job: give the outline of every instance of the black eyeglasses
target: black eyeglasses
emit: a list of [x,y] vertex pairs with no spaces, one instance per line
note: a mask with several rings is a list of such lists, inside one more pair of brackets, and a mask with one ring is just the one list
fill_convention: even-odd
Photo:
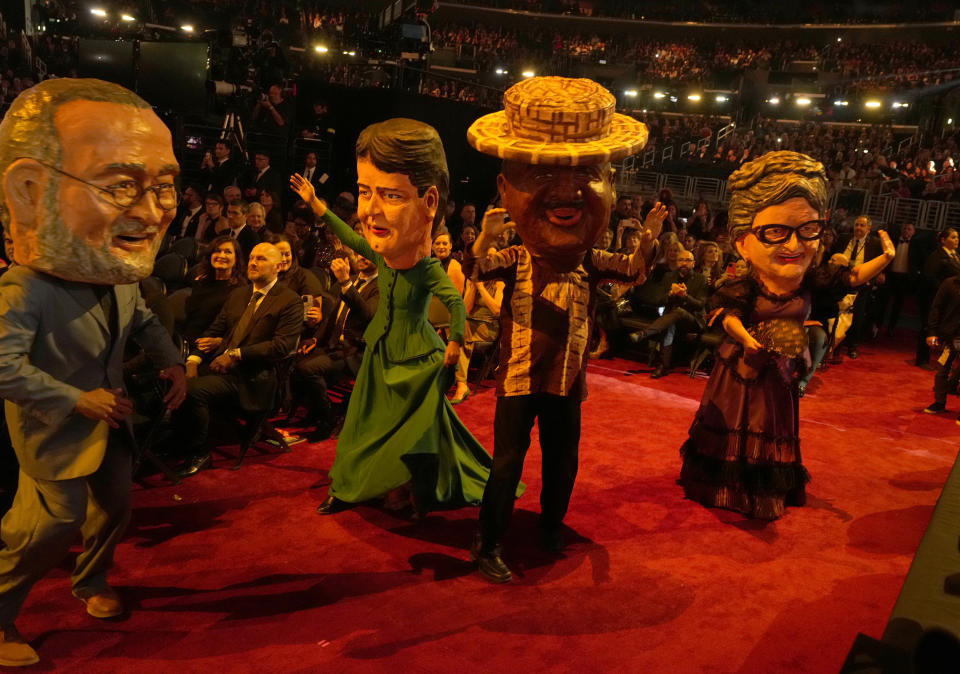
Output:
[[756,227],[749,230],[764,244],[781,244],[787,242],[795,232],[800,241],[812,241],[820,239],[826,224],[824,220],[819,219],[805,222],[796,227],[780,224],[770,224]]
[[89,186],[109,196],[109,201],[118,208],[124,210],[131,208],[139,202],[147,192],[153,192],[161,209],[167,211],[176,209],[179,203],[180,195],[174,184],[168,183],[145,187],[136,181],[126,180],[107,187],[101,187],[39,160],[33,159],[47,168],[60,174]]

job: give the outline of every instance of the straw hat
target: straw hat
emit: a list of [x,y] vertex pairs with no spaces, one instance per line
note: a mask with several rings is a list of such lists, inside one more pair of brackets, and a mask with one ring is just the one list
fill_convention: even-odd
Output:
[[467,133],[468,142],[478,151],[508,160],[529,164],[575,166],[592,165],[614,161],[638,152],[646,145],[648,133],[645,125],[629,116],[615,113],[616,98],[600,84],[588,79],[576,79],[550,76],[529,78],[514,85],[504,95],[505,110],[483,116],[471,125]]

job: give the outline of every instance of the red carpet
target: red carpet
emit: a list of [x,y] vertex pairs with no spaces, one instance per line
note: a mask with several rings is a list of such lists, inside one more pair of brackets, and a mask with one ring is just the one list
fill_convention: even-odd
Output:
[[[519,576],[508,586],[490,586],[473,572],[465,551],[474,529],[476,509],[437,513],[416,525],[371,505],[326,518],[317,515],[335,445],[296,446],[290,455],[252,456],[240,472],[231,472],[226,461],[177,487],[163,486],[136,492],[134,519],[112,578],[134,609],[127,620],[114,622],[89,619],[69,593],[67,566],[36,586],[17,624],[39,649],[46,669],[77,672],[410,671],[424,672],[589,671],[676,672],[837,672],[858,630],[879,638],[957,451],[960,430],[952,415],[933,417],[918,412],[931,401],[932,374],[908,365],[906,344],[899,349],[866,345],[857,361],[847,361],[816,378],[801,406],[804,460],[812,475],[809,504],[768,525],[685,501],[675,481],[681,464],[678,452],[706,381],[678,374],[655,382],[645,374],[624,375],[636,362],[598,361],[591,366],[581,449],[581,469],[568,520],[569,551],[559,560],[540,552],[533,543],[538,507],[540,454],[535,443],[526,464],[527,494],[520,500],[505,555]],[[492,450],[493,392],[486,389],[456,409],[481,441]]]

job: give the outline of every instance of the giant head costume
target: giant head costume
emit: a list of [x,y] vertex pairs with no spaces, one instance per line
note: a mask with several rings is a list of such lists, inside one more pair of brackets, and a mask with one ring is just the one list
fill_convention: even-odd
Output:
[[538,263],[559,272],[569,271],[577,267],[608,225],[611,210],[616,200],[612,162],[635,153],[645,146],[648,134],[645,125],[630,117],[615,112],[616,99],[610,92],[592,80],[555,77],[538,77],[519,82],[504,94],[504,111],[486,115],[472,124],[468,131],[468,142],[481,152],[504,159],[498,185],[503,205],[514,221],[524,244]]
[[388,266],[397,269],[409,268],[430,254],[432,239],[443,218],[449,185],[449,175],[443,145],[435,129],[425,123],[403,118],[394,118],[369,126],[361,132],[356,144],[358,183],[357,212],[363,226],[363,233],[373,249],[384,257]]
[[45,81],[18,96],[0,125],[0,216],[14,239],[17,263],[71,281],[110,285],[135,282],[150,274],[156,253],[179,201],[174,180],[179,171],[169,131],[144,100],[119,85],[93,79],[58,79]]
[[807,155],[789,151],[777,151],[768,153],[744,165],[730,176],[728,186],[731,195],[729,209],[729,233],[742,257],[749,262],[757,275],[769,288],[776,288],[780,292],[791,291],[799,286],[817,251],[827,202],[826,177],[823,165]]

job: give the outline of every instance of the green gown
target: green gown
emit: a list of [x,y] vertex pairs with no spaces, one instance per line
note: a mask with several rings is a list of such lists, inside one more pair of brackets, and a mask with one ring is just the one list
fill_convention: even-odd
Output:
[[445,394],[453,378],[443,364],[445,344],[427,320],[427,310],[432,295],[436,295],[451,313],[450,340],[463,343],[465,312],[463,301],[436,258],[424,258],[408,270],[392,270],[365,240],[329,210],[323,218],[344,244],[378,265],[379,306],[364,334],[366,347],[338,440],[335,460],[330,472],[330,494],[343,501],[355,503],[378,497],[410,481],[420,507],[479,505],[492,463],[489,455],[457,417]]

